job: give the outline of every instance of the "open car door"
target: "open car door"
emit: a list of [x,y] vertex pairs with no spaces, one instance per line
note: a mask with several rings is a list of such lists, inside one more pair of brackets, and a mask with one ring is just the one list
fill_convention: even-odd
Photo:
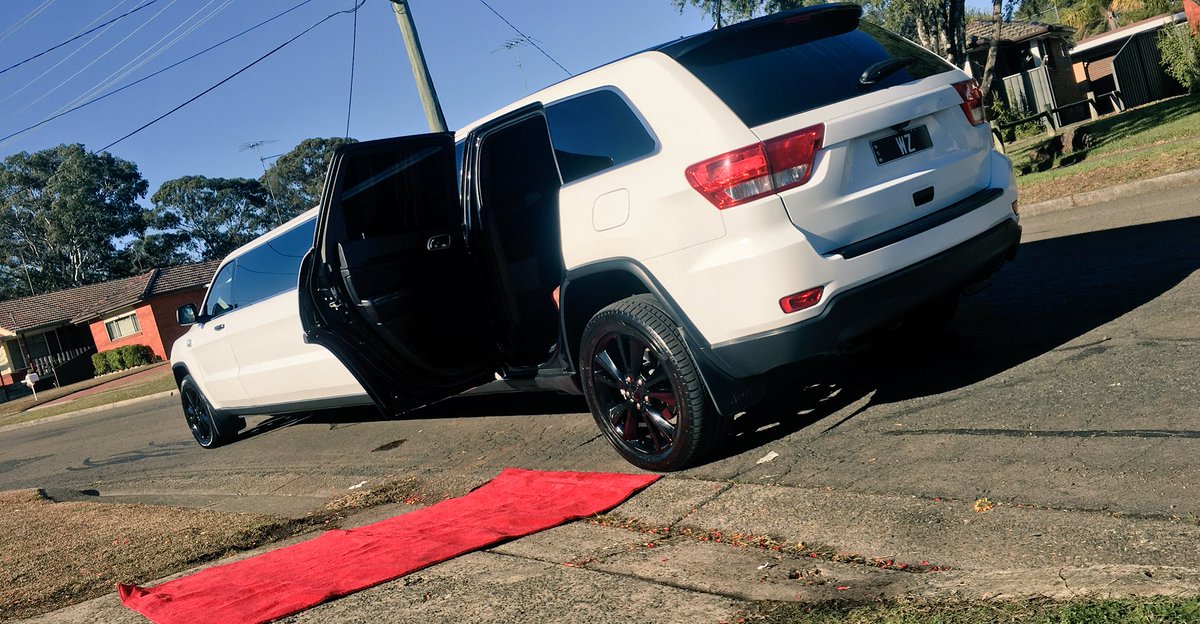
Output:
[[320,208],[314,246],[301,265],[299,288],[300,312],[307,341],[325,346],[350,370],[384,412],[394,415],[447,397],[489,381],[497,368],[495,348],[489,338],[488,310],[477,265],[471,262],[464,242],[464,217],[456,187],[457,174],[453,134],[440,133],[358,143],[339,148],[332,159]]

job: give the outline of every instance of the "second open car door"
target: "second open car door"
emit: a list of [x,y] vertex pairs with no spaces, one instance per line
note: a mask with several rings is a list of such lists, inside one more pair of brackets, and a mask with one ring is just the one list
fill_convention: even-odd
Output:
[[321,204],[313,251],[305,258],[300,271],[300,312],[307,340],[325,346],[348,367],[382,410],[394,415],[444,398],[489,381],[499,364],[488,321],[488,306],[478,264],[470,259],[464,240],[464,215],[456,186],[457,172],[453,134],[441,133],[359,143],[341,148],[332,159]]

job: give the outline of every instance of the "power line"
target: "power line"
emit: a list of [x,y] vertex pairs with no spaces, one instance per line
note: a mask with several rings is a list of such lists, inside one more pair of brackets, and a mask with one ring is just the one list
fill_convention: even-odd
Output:
[[[23,86],[9,93],[0,103],[6,102],[21,93],[28,88],[84,50],[94,41],[103,35],[107,31],[107,27],[96,34],[90,39],[74,49],[56,63],[28,82]],[[103,19],[118,7],[113,8],[97,17],[84,28],[88,28]],[[17,115],[21,111],[17,111],[7,116],[4,121]]]
[[366,0],[360,0],[353,9],[333,13],[328,15],[309,27],[224,79],[206,89],[172,109],[104,147],[99,151],[105,151],[119,143],[133,136],[191,103],[241,74],[327,21],[338,15],[354,12],[366,2]]
[[485,0],[480,0],[480,2],[535,48],[561,69],[569,76],[573,76],[573,74],[533,41],[530,37],[526,35],[495,9]]
[[[199,19],[194,23],[190,23],[218,0],[209,0],[206,4],[196,11],[177,26],[123,66],[69,102],[58,108],[55,113],[61,112],[102,92],[134,72],[140,69],[155,58],[168,50],[202,26],[226,8],[233,0],[226,0],[218,7]],[[182,33],[176,34],[182,29]]]
[[70,43],[92,32],[117,21],[131,14],[158,2],[160,0],[148,0],[148,1],[121,15],[111,20],[83,32],[71,38],[17,63],[1,70],[0,74],[4,73],[38,58],[52,51]]
[[357,33],[357,24],[358,6],[355,6],[353,16],[353,26],[352,47],[349,88],[346,123],[345,138],[349,138],[349,134],[353,97],[356,59]]
[[[120,40],[102,53],[95,57],[88,63],[79,69],[73,74],[39,97],[29,102],[21,109],[6,119],[20,113],[41,101],[68,83],[122,45],[143,28],[147,26],[170,7],[179,0],[169,0],[169,3],[159,11]],[[87,42],[90,44],[94,39]]]
[[35,18],[49,7],[56,0],[45,0],[42,4],[35,8],[25,16],[16,22],[2,33],[0,33],[0,41],[3,41],[26,25],[30,21]]
[[82,103],[74,107],[51,116],[25,128],[0,138],[0,142],[6,141],[21,134],[37,128],[61,117],[100,101],[152,78],[215,49],[247,34],[269,23],[314,1],[315,0],[304,0],[298,4],[196,53],[115,90]]

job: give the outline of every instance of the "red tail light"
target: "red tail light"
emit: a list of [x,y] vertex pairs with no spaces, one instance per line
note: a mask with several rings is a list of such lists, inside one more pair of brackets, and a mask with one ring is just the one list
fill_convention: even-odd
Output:
[[968,120],[973,125],[979,125],[986,123],[986,119],[982,94],[978,86],[974,80],[967,80],[953,85],[963,99],[962,109]]
[[791,313],[813,307],[819,303],[823,294],[823,286],[818,286],[780,299],[780,306],[784,313]]
[[691,185],[720,210],[741,204],[771,193],[802,185],[811,178],[814,158],[823,143],[824,128],[822,124],[732,151],[691,166],[685,170],[685,175]]

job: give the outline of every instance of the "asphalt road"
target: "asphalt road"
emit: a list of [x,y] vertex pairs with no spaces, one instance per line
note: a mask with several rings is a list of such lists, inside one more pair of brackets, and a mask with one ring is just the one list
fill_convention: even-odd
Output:
[[[675,477],[821,488],[844,492],[971,500],[978,497],[1059,509],[1102,510],[1143,518],[1200,517],[1200,426],[1200,185],[1024,219],[1024,240],[1018,259],[1003,270],[988,289],[964,301],[956,320],[944,334],[887,345],[819,370],[784,376],[779,398],[737,419],[737,434],[724,455]],[[409,421],[380,421],[372,410],[353,410],[302,417],[257,419],[234,445],[206,452],[193,443],[174,398],[0,433],[0,489],[42,487],[58,495],[185,504],[225,509],[302,513],[364,481],[415,475],[436,492],[459,493],[506,467],[631,471],[600,437],[580,398],[549,395],[509,395],[452,399]],[[770,451],[779,454],[772,462],[756,463]]]

